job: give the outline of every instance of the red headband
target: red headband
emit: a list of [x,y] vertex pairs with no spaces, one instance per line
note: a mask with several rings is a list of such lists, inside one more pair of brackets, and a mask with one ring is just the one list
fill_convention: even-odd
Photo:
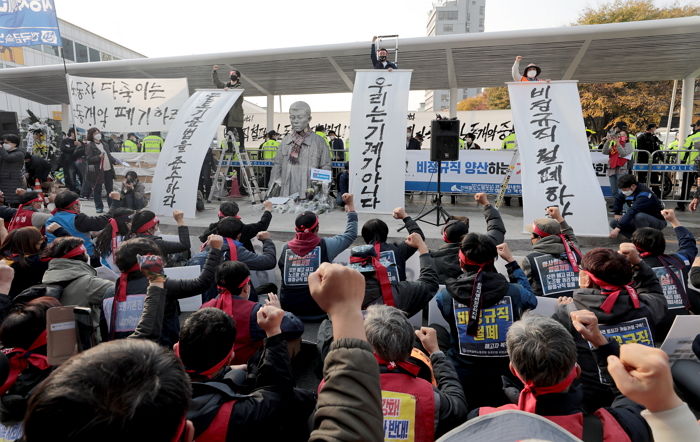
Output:
[[299,226],[295,228],[296,232],[310,232],[318,226],[319,222],[319,221],[318,217],[316,217],[312,225],[308,228],[303,225]]
[[47,345],[47,333],[44,329],[26,351],[22,348],[16,347],[9,350],[6,354],[9,364],[9,373],[5,381],[0,387],[0,394],[3,394],[13,386],[17,379],[26,368],[31,365],[41,370],[47,370],[49,366],[46,355],[32,353],[39,348]]
[[[201,372],[196,370],[186,369],[187,374],[195,374],[209,379],[216,374],[222,369],[227,366],[233,354],[234,350],[233,345],[230,351],[221,361],[220,360],[217,364],[206,370]],[[181,359],[179,348],[179,342],[173,345],[174,353]]]
[[419,366],[407,361],[386,361],[380,356],[376,353],[374,353],[375,358],[378,364],[386,367],[390,370],[394,370],[399,367],[414,376],[417,376],[420,371],[420,367]]
[[371,263],[374,268],[376,277],[379,282],[384,305],[395,307],[395,302],[390,281],[386,267],[380,262],[381,247],[380,243],[375,243],[374,246],[375,252],[375,256],[369,257],[355,257],[351,256],[349,262],[367,265]]
[[526,381],[517,370],[514,370],[516,375],[524,384],[524,388],[521,392],[519,397],[518,404],[518,409],[531,413],[536,413],[536,408],[537,396],[548,394],[564,392],[573,382],[577,376],[576,363],[574,366],[566,377],[560,382],[554,385],[542,387],[540,386],[535,386],[532,381]]
[[159,220],[157,216],[155,216],[155,217],[141,226],[136,229],[136,233],[143,233],[150,229],[150,228],[154,227],[159,224]]
[[56,207],[51,213],[54,214],[58,212],[59,211],[63,211],[76,214],[78,213],[70,209],[81,201],[78,199],[75,200],[71,202],[72,203],[67,204],[65,208],[60,208]]
[[178,426],[178,428],[174,436],[171,440],[171,442],[179,442],[184,434],[186,427],[186,421],[187,423],[186,415],[183,415],[180,422]]
[[578,261],[575,252],[580,256],[580,251],[574,246],[569,244],[567,236],[561,233],[557,234],[552,234],[545,232],[538,227],[536,223],[533,223],[532,227],[535,234],[543,238],[554,235],[558,236],[560,238],[565,250],[567,257],[567,259],[575,273],[579,271]]
[[611,312],[618,297],[623,289],[627,291],[632,301],[634,308],[640,308],[640,304],[638,296],[635,290],[632,286],[626,284],[622,286],[614,286],[598,278],[588,271],[584,270],[582,271],[587,274],[592,281],[602,289],[600,290],[609,292],[605,301],[600,306],[601,310],[607,313]]
[[81,242],[81,244],[71,250],[59,258],[67,259],[82,255],[88,252],[87,251],[87,250],[83,244]]
[[443,230],[442,235],[443,241],[447,243],[451,243],[451,242],[448,238],[447,231],[445,230],[447,229]]

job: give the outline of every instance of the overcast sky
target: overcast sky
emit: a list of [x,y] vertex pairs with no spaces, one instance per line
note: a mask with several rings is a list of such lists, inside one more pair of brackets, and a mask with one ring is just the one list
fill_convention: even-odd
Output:
[[[196,1],[174,0],[121,0],[117,1],[75,0],[55,0],[58,16],[67,21],[150,57],[170,56],[325,44],[371,40],[373,35],[398,34],[402,37],[417,37],[426,35],[427,17],[434,0],[305,0],[301,1],[279,0],[202,0]],[[521,0],[486,0],[485,32],[566,26],[576,20],[582,10],[589,6],[595,7],[609,2],[601,0],[539,0],[535,2],[525,2]],[[335,94],[331,96],[304,96],[314,110],[321,111],[349,110],[351,94]],[[412,92],[409,108],[415,109],[424,95],[420,92]],[[672,4],[674,0],[654,0],[655,5],[663,6]],[[283,106],[287,106],[298,97],[284,97]],[[253,101],[264,107],[266,101],[262,99]]]

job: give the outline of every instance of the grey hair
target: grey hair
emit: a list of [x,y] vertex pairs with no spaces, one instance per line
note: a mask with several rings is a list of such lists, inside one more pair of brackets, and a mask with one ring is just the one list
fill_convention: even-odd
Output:
[[507,349],[512,365],[524,379],[532,382],[537,386],[550,386],[561,382],[569,373],[576,362],[577,354],[575,343],[570,333],[562,324],[551,318],[529,313],[525,313],[521,320],[513,323],[506,336]]
[[397,308],[384,305],[373,305],[368,307],[366,316],[364,322],[364,326],[368,341],[378,355],[388,361],[394,361],[398,362],[407,360],[412,351],[415,334],[411,325],[403,312]]
[[289,109],[290,113],[293,109],[305,111],[308,116],[312,115],[311,114],[311,110],[310,107],[307,102],[302,101],[298,101],[291,104]]

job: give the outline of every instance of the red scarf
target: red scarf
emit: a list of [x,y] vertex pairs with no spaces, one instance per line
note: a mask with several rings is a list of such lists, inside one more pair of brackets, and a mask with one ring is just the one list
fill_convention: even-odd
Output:
[[237,250],[237,246],[233,240],[229,238],[225,238],[226,243],[228,244],[229,250],[229,261],[237,261],[238,259]]
[[410,362],[406,361],[401,361],[397,362],[393,361],[386,361],[380,356],[376,353],[374,353],[375,358],[378,364],[386,367],[390,370],[394,370],[399,367],[414,376],[417,376],[420,370],[420,367]]
[[136,233],[138,234],[143,233],[154,227],[159,224],[159,220],[157,216],[145,223],[136,229]]
[[79,203],[79,199],[77,199],[72,202],[68,204],[65,208],[58,208],[58,207],[53,210],[52,210],[51,214],[54,215],[58,212],[61,211],[67,212],[69,213],[78,214],[79,212],[70,209],[74,206]]
[[301,132],[292,132],[292,143],[293,145],[289,155],[289,160],[291,164],[299,164],[299,157],[302,146],[305,142],[311,132],[306,130]]
[[615,286],[603,281],[596,277],[591,273],[585,270],[583,270],[595,284],[601,288],[601,292],[607,296],[606,300],[602,303],[600,307],[604,312],[609,313],[611,312],[617,299],[622,291],[622,290],[626,290],[630,297],[631,297],[634,308],[640,308],[640,304],[638,296],[635,290],[632,286],[626,284],[622,286]]
[[13,386],[17,379],[30,364],[40,370],[47,370],[49,366],[46,355],[34,353],[38,348],[43,347],[47,345],[47,333],[44,329],[27,350],[17,347],[11,349],[5,353],[9,363],[9,373],[5,381],[0,387],[0,394],[3,394]]
[[[569,243],[568,237],[564,234],[553,234],[560,238],[565,250],[566,256],[567,254],[567,259],[571,266],[574,272],[579,272],[577,256],[581,256],[580,252],[574,245]],[[533,222],[533,233],[543,238],[554,235],[543,231]]]
[[[230,316],[233,316],[233,296],[228,289],[222,286],[217,286],[217,290],[219,294],[215,299],[212,307],[219,309],[223,311]],[[242,289],[243,288],[250,283],[251,279],[249,275],[248,277],[243,280],[237,287]]]
[[531,381],[527,381],[515,370],[515,375],[524,383],[524,388],[520,393],[518,403],[518,409],[531,413],[536,414],[536,406],[537,396],[546,394],[559,393],[563,392],[569,388],[577,376],[576,363],[565,379],[555,385],[543,387],[541,386],[535,386]]
[[471,336],[476,336],[478,331],[478,325],[482,307],[482,289],[483,269],[491,263],[478,263],[468,258],[460,249],[458,254],[461,267],[470,266],[476,266],[478,269],[474,282],[470,299],[469,306],[470,312],[467,327],[467,333]]
[[609,157],[609,168],[613,169],[624,166],[628,160],[619,156],[619,147],[617,146],[623,145],[624,147],[623,138],[620,138],[618,142],[615,142],[614,146],[611,147]]
[[140,271],[140,267],[138,263],[136,263],[125,272],[120,273],[120,275],[117,281],[117,289],[115,293],[112,305],[112,311],[110,323],[110,336],[114,338],[117,321],[118,305],[120,303],[126,301],[127,295],[127,289],[128,281],[127,281],[129,274]]
[[313,230],[318,226],[319,221],[317,216],[312,225],[309,227],[302,226],[296,227],[296,231],[295,238],[287,243],[288,247],[298,256],[305,256],[321,243],[321,239]]
[[375,270],[376,277],[379,283],[384,304],[388,306],[395,307],[395,303],[392,291],[391,284],[386,267],[380,262],[380,243],[375,243],[374,246],[375,252],[375,256],[369,257],[357,257],[351,256],[349,261],[354,264],[371,265]]
[[[201,376],[210,379],[226,366],[227,366],[233,354],[234,349],[232,345],[230,352],[220,361],[216,364],[210,368],[204,371],[199,371],[185,368],[187,373]],[[180,359],[179,342],[173,345],[174,352]]]
[[110,218],[109,220],[109,224],[111,227],[111,250],[113,255],[116,250],[118,245],[117,242],[117,238],[119,231],[117,220],[114,218]]

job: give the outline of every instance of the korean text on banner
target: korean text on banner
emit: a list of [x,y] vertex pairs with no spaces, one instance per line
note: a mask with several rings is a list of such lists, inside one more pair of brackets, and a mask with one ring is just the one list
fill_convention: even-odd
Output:
[[405,157],[408,96],[412,70],[395,70],[391,72],[384,70],[356,70],[351,112],[350,185],[351,193],[354,194],[358,212],[391,213],[393,209],[404,205]]
[[542,217],[546,207],[556,205],[578,235],[607,236],[609,232],[605,202],[594,171],[588,165],[592,162],[585,134],[585,129],[576,81],[553,81],[549,82],[526,82],[508,83],[509,94],[516,136],[522,164],[522,184],[524,203],[524,225],[530,224],[533,219]]
[[17,1],[4,0],[0,4],[0,45],[5,47],[39,45],[62,46],[54,2],[53,0]]
[[136,132],[167,131],[190,94],[186,78],[170,79],[92,78],[67,75],[71,113],[76,127],[86,130],[94,126],[103,131],[118,132]]
[[243,89],[232,89],[227,91],[219,89],[196,90],[182,107],[171,127],[158,160],[151,189],[150,209],[159,215],[170,215],[174,209],[182,210],[187,218],[193,218],[195,214],[198,181],[203,160],[221,122],[235,101],[242,93]]

